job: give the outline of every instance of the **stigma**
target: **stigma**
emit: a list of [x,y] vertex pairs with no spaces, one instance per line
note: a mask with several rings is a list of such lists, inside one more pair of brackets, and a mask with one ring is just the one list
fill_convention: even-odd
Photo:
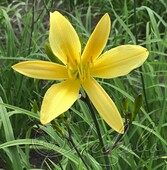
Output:
[[91,64],[87,63],[83,65],[82,63],[76,63],[75,67],[71,68],[67,65],[68,73],[70,79],[80,79],[78,80],[82,83],[81,84],[85,82],[86,80],[90,78],[90,65]]

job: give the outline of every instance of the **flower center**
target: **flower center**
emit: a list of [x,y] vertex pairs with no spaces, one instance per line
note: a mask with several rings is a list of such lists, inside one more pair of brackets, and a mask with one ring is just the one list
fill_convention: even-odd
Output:
[[75,70],[73,67],[72,69],[67,66],[68,68],[68,74],[70,79],[79,79],[82,84],[87,78],[88,80],[90,76],[89,63],[83,65],[82,63],[76,63],[76,65]]

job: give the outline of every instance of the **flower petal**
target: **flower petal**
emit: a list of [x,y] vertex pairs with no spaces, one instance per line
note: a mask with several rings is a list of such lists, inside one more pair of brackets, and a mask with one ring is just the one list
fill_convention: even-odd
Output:
[[124,127],[122,119],[117,109],[117,108],[111,99],[101,86],[100,86],[93,78],[88,81],[86,81],[83,85],[84,90],[85,90],[93,104],[101,116],[107,123],[107,124],[115,130],[120,133],[124,133]]
[[68,78],[68,74],[67,69],[65,66],[51,62],[45,61],[24,61],[26,62],[21,62],[12,66],[13,69],[22,74],[32,78],[42,79],[51,80],[60,80]]
[[51,48],[54,54],[66,65],[67,63],[70,65],[75,65],[77,60],[78,63],[80,60],[81,50],[81,46],[80,41],[76,32],[73,27],[67,19],[62,15],[59,12],[55,11],[54,13],[50,13],[50,23],[49,40]]
[[78,80],[73,80],[68,79],[67,81],[56,84],[51,86],[46,93],[44,97],[43,102],[41,107],[40,118],[41,123],[44,124],[48,123],[57,117],[62,113],[68,110],[73,104],[77,99],[78,97],[80,86],[80,84]]
[[92,61],[93,62],[101,53],[105,46],[107,42],[110,30],[110,24],[111,26],[110,19],[110,18],[108,14],[106,13],[101,19],[98,23],[90,37],[84,50],[82,57],[81,56],[83,63],[84,63],[88,61]]
[[98,58],[94,64],[94,66],[91,70],[91,72],[92,76],[102,78],[112,78],[125,75],[127,74],[134,69],[142,65],[143,63],[147,58],[149,53],[148,52],[146,48],[136,45],[121,45],[106,52],[101,56]]

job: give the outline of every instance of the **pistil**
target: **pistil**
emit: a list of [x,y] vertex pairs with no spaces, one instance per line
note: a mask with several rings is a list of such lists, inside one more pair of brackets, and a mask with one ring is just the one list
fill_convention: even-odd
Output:
[[76,79],[76,78],[80,80],[81,84],[87,79],[89,79],[90,76],[89,65],[88,63],[83,65],[81,62],[80,64],[76,64],[76,68],[75,69],[71,69],[67,66],[69,78],[72,79]]

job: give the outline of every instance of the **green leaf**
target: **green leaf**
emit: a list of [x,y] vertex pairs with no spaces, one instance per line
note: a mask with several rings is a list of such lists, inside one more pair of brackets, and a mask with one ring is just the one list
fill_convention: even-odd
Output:
[[[1,105],[0,106],[0,117],[1,117],[4,129],[6,141],[8,142],[14,140],[14,136],[12,127],[9,117],[8,113],[5,107]],[[12,162],[13,168],[14,169],[22,169],[22,167],[19,154],[17,147],[16,146],[14,147],[9,148],[10,156]],[[4,103],[3,102],[1,98],[0,96],[0,103]]]
[[79,160],[77,156],[75,155],[73,150],[66,150],[63,148],[59,147],[56,145],[54,145],[50,143],[45,142],[45,141],[33,139],[21,139],[17,140],[9,141],[0,145],[0,149],[4,149],[12,146],[25,145],[31,145],[33,149],[34,148],[38,148],[36,147],[41,146],[45,149],[47,149],[54,150],[57,154],[57,152],[61,154],[70,160],[77,165],[79,165]]
[[127,98],[124,98],[122,101],[122,106],[124,114],[128,113],[128,108],[129,102]]
[[139,95],[135,98],[133,111],[132,112],[132,122],[134,120],[138,112],[142,105],[142,94]]
[[79,159],[79,163],[78,170],[83,170],[83,163],[81,159]]

